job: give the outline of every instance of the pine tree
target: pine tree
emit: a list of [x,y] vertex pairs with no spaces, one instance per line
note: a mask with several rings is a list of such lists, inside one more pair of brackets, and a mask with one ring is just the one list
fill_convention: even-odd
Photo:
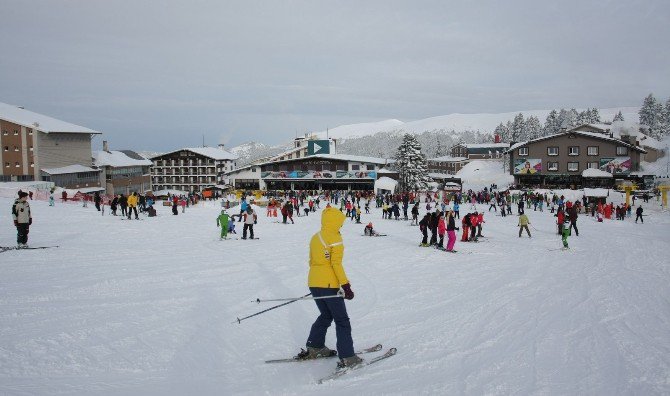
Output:
[[614,116],[613,121],[613,122],[620,121],[624,121],[624,117],[621,111],[620,111]]
[[530,116],[526,121],[524,126],[525,132],[526,137],[527,136],[528,140],[537,139],[535,138],[541,137],[542,129],[541,124],[539,120],[536,116]]
[[505,125],[501,122],[495,129],[494,132],[494,136],[495,134],[499,135],[501,142],[509,142],[510,140],[510,135],[509,131]]
[[657,101],[653,94],[649,94],[644,100],[642,106],[639,111],[639,123],[648,127],[650,136],[658,139],[662,137],[663,129],[663,105]]
[[520,113],[515,116],[512,126],[511,133],[511,141],[516,142],[523,141],[527,141],[528,137],[523,133],[525,133],[524,126],[525,122],[523,114]]
[[444,147],[441,144],[441,143],[440,139],[437,139],[437,145],[435,153],[435,157],[440,157],[445,155],[444,151],[445,151]]
[[670,136],[670,97],[665,103],[665,105],[663,111],[662,126],[663,124],[662,131],[662,137],[669,136]]
[[575,125],[577,126],[590,123],[590,115],[588,110],[584,110],[586,111],[579,112],[575,121]]
[[410,134],[404,134],[402,143],[398,148],[395,157],[396,161],[394,165],[399,174],[400,187],[401,191],[406,191],[425,190],[430,180],[427,175],[428,171],[425,157],[421,152],[421,146],[416,137]]
[[555,134],[559,132],[560,128],[558,121],[558,113],[554,108],[549,114],[546,119],[542,132],[542,136],[546,136]]
[[599,111],[597,108],[593,108],[589,110],[589,123],[600,123],[602,122],[600,116]]

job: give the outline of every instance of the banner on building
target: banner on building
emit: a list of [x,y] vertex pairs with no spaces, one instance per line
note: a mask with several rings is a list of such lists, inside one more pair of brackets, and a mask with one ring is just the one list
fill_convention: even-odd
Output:
[[613,175],[620,174],[626,174],[630,173],[631,163],[630,157],[616,157],[614,158],[600,158],[600,163],[599,169],[607,172]]
[[330,144],[329,140],[308,140],[308,155],[330,154]]
[[343,171],[335,171],[337,172],[329,171],[267,171],[261,173],[261,178],[266,179],[327,179],[376,179],[376,172],[374,171],[351,172]]
[[516,159],[514,165],[514,174],[532,174],[541,173],[542,169],[542,163],[541,159]]

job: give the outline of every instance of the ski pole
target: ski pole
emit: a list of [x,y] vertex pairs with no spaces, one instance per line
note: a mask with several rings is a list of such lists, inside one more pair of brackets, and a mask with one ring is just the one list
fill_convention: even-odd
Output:
[[344,295],[343,291],[339,290],[336,295],[323,296],[319,297],[310,297],[308,295],[301,297],[286,298],[272,299],[266,299],[262,300],[258,298],[254,301],[252,301],[260,304],[262,302],[272,302],[287,301],[310,300],[326,299],[343,297]]
[[237,318],[236,322],[232,322],[233,324],[236,323],[240,324],[242,320],[244,320],[261,314],[274,309],[290,304],[303,298],[311,295],[311,293],[309,293],[302,297],[274,306],[264,310],[248,316],[241,318]]

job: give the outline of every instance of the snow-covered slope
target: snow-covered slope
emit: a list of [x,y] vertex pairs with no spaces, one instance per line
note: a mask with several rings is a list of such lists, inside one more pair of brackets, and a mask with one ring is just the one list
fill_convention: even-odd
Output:
[[[296,225],[282,225],[262,212],[255,230],[259,240],[219,240],[215,220],[221,206],[215,202],[202,203],[174,217],[169,208],[157,205],[158,217],[138,221],[100,214],[94,208],[32,201],[34,221],[30,231],[30,245],[60,245],[48,250],[8,251],[0,254],[0,394],[17,395],[288,395],[392,394],[397,395],[482,395],[537,394],[562,395],[669,394],[670,346],[670,290],[668,214],[646,203],[644,225],[629,220],[598,223],[584,214],[578,218],[579,236],[568,239],[572,250],[561,251],[552,213],[528,210],[533,238],[517,237],[517,216],[503,218],[485,210],[483,243],[456,243],[457,255],[417,246],[422,235],[405,221],[382,220],[379,208],[362,217],[362,223],[372,222],[387,238],[362,237],[362,225],[346,221],[342,230],[345,247],[344,265],[356,297],[347,303],[356,348],[378,343],[399,348],[396,356],[382,363],[361,369],[331,383],[318,385],[315,380],[334,371],[335,360],[268,365],[263,360],[294,355],[304,344],[317,310],[312,301],[297,302],[238,323],[235,319],[273,306],[255,303],[256,298],[281,298],[306,295],[308,240],[320,227],[319,213],[295,219]],[[0,245],[14,245],[15,231],[5,214],[0,232]],[[335,348],[335,326],[330,329],[325,344]],[[8,208],[12,200],[0,197],[0,207]],[[612,193],[608,199],[620,203],[622,194]],[[470,206],[462,205],[461,216]]]
[[[511,120],[519,113],[523,113],[525,117],[536,116],[543,123],[551,110],[527,110],[514,112],[489,114],[485,113],[477,114],[452,114],[408,122],[403,122],[395,119],[376,122],[347,125],[331,129],[328,133],[330,137],[339,139],[366,136],[381,132],[402,131],[416,133],[439,130],[460,132],[465,131],[477,131],[492,133],[497,125]],[[621,110],[625,120],[637,120],[639,107],[621,107],[619,108],[608,108],[599,110],[601,119],[611,121],[617,112]],[[325,138],[326,132],[322,131],[317,134]]]
[[474,160],[467,164],[455,175],[461,179],[464,191],[471,189],[475,191],[488,187],[492,184],[497,184],[499,189],[503,189],[514,182],[514,177],[509,174],[509,168],[506,172],[503,167],[503,161],[485,160]]

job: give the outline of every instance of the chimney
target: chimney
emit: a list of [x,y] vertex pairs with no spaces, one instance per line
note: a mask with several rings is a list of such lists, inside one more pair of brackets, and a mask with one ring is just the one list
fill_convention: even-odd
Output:
[[497,132],[494,136],[494,142],[497,143],[501,143],[500,135]]
[[224,150],[225,144],[221,143],[220,144],[219,142],[218,147],[220,150]]
[[103,151],[109,152],[108,142],[105,140],[103,140]]

